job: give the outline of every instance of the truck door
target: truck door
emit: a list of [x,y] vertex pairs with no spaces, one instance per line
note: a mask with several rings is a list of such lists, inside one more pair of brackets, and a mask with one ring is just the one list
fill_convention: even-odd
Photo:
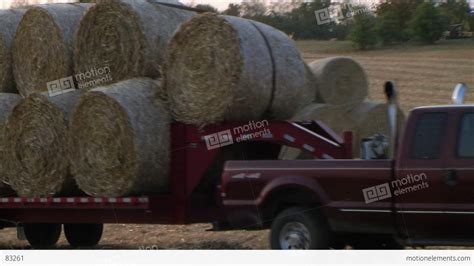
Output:
[[474,141],[474,107],[470,111],[458,112],[455,118],[457,126],[453,128],[453,145],[448,148],[448,156],[446,164],[447,168],[445,176],[445,196],[441,196],[445,201],[444,210],[451,212],[444,215],[449,218],[447,227],[448,233],[466,237],[474,235]]
[[438,234],[452,224],[448,218],[438,211],[448,208],[446,200],[452,198],[455,193],[452,186],[447,184],[446,154],[445,150],[449,148],[449,133],[454,121],[449,118],[449,113],[438,111],[428,112],[418,109],[413,111],[406,128],[406,132],[401,149],[398,155],[395,177],[391,184],[396,215],[396,220],[400,233],[409,238],[414,238],[436,232]]

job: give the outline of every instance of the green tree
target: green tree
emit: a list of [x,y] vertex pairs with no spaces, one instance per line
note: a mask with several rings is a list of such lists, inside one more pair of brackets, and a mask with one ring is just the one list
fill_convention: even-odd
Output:
[[449,22],[449,24],[464,24],[468,19],[469,13],[469,6],[467,2],[466,1],[452,0],[447,0],[446,2],[441,4],[439,7],[441,11],[442,14],[448,18]]
[[[408,23],[412,18],[417,7],[426,0],[388,0],[376,7],[376,13],[378,18],[385,16],[388,12],[388,20],[393,20],[391,21],[385,22],[393,25],[390,27],[395,27],[400,29],[400,34],[396,37],[400,37],[400,41],[408,41],[410,38],[409,29],[408,31],[409,26]],[[394,19],[400,23],[398,27],[392,24]]]
[[267,11],[267,10],[266,6],[262,3],[258,2],[246,2],[241,4],[241,13],[244,17],[258,20],[266,15]]
[[209,12],[218,13],[218,10],[214,7],[212,5],[206,4],[199,4],[194,7],[197,9],[198,9]]
[[422,3],[416,10],[414,15],[412,19],[409,23],[410,32],[414,38],[424,43],[428,44],[432,44],[439,40],[442,36],[443,32],[446,27],[445,20],[441,14],[440,10],[431,3]]
[[302,39],[327,39],[331,38],[331,33],[330,31],[331,27],[334,23],[323,24],[319,25],[317,23],[315,11],[323,9],[329,7],[331,1],[327,0],[317,0],[307,3],[303,3],[296,8],[291,11],[288,15],[288,20],[290,32],[294,33],[295,38]]
[[354,24],[352,29],[349,35],[349,39],[357,49],[361,50],[365,50],[373,48],[377,42],[377,36],[375,28],[376,22],[375,17],[371,14],[367,12],[363,12],[354,16]]
[[[241,16],[267,24],[280,30],[292,36],[296,39],[319,39],[324,40],[333,38],[346,39],[349,29],[352,24],[349,19],[343,20],[342,23],[330,23],[318,25],[315,12],[322,9],[327,8],[331,4],[331,0],[313,0],[312,2],[296,1],[284,5],[275,4],[265,7],[255,1],[242,4],[239,9]],[[229,8],[223,14],[229,14],[234,8],[231,9],[229,4]],[[237,13],[231,13],[234,15]]]
[[404,39],[404,30],[400,21],[399,17],[395,11],[387,11],[377,18],[376,31],[378,36],[383,43],[384,44],[388,44],[403,41]]
[[231,4],[233,3],[229,4],[227,9],[226,10],[221,13],[225,15],[236,16],[241,16],[241,6],[238,4]]

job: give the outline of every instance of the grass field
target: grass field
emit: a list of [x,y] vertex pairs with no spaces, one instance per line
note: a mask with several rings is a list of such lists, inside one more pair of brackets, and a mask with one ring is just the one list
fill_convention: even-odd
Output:
[[[418,46],[414,45],[398,46],[365,52],[358,52],[353,50],[348,42],[297,41],[297,44],[307,62],[331,56],[351,56],[361,63],[366,70],[370,81],[370,98],[383,101],[382,86],[385,80],[392,80],[396,82],[401,96],[400,101],[405,112],[416,106],[449,103],[453,87],[457,82],[465,82],[472,90],[470,95],[474,95],[474,41],[469,39],[461,41],[445,41],[433,46]],[[136,249],[145,247],[163,249],[268,249],[268,231],[253,231],[205,232],[211,225],[203,224],[185,226],[135,225],[107,225],[102,242],[98,248],[113,248]],[[1,232],[0,249],[17,248],[28,248],[26,241],[16,240],[16,231],[12,229],[7,229]],[[68,248],[66,241],[62,238],[59,244],[59,248]],[[474,103],[474,96],[470,96],[468,100]]]
[[323,58],[334,56],[349,56],[357,60],[366,70],[370,83],[370,99],[384,101],[383,90],[384,81],[390,80],[395,81],[400,93],[400,104],[404,110],[408,111],[414,107],[437,104],[450,104],[452,91],[456,83],[462,82],[467,84],[473,91],[466,99],[470,102],[474,102],[474,40],[444,41],[432,46],[404,45],[364,52],[354,51],[349,42],[304,41],[296,42],[304,58],[309,62]]

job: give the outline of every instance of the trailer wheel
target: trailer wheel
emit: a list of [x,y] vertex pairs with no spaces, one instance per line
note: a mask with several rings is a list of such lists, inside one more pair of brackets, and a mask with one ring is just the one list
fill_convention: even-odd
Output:
[[40,223],[36,224],[24,224],[24,233],[27,240],[32,247],[36,249],[43,249],[52,248],[58,241],[60,237],[61,233],[61,224],[53,224]]
[[69,244],[73,247],[90,247],[94,246],[98,244],[102,236],[103,230],[103,224],[64,224],[64,228],[65,236]]
[[313,211],[308,211],[307,209],[298,207],[291,207],[281,212],[272,223],[270,238],[271,249],[325,249],[329,248],[330,231],[323,217]]

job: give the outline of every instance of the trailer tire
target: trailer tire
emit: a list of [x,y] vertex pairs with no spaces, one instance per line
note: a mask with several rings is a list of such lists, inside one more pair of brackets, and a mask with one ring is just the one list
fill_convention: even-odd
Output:
[[103,224],[64,224],[64,228],[65,236],[69,244],[73,247],[92,247],[98,244],[102,236],[103,230]]
[[55,246],[59,239],[61,234],[61,224],[38,223],[36,224],[24,224],[24,233],[27,240],[32,247],[36,249],[46,249],[51,248]]
[[316,212],[300,207],[291,207],[279,213],[273,222],[271,227],[270,238],[271,249],[328,249],[330,245],[330,230],[323,216]]

